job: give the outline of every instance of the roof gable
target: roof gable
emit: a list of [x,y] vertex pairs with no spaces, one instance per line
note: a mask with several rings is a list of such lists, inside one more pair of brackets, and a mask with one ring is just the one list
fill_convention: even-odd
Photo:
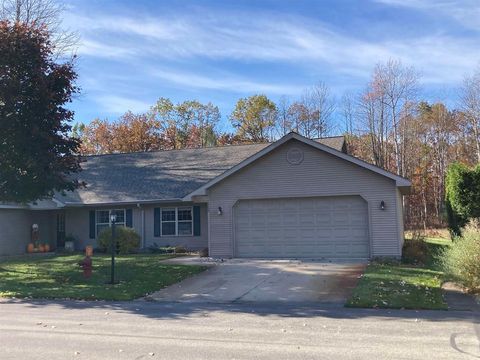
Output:
[[[325,145],[315,140],[311,140],[296,133],[292,132],[259,151],[205,184],[183,198],[183,200],[191,200],[193,196],[204,195],[206,194],[206,190],[226,178],[234,174],[243,168],[259,159],[292,139],[299,141],[320,150],[373,172],[391,179],[395,181],[397,187],[404,189],[409,189],[411,185],[410,181],[404,178],[383,169],[340,151]],[[344,145],[342,142],[342,150]]]

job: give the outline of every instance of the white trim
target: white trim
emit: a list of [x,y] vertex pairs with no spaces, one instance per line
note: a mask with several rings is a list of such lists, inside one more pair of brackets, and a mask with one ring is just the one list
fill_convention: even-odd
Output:
[[[170,207],[160,207],[160,237],[194,237],[194,215],[193,206],[172,206]],[[187,223],[191,223],[191,234],[179,234],[178,229],[179,222]],[[169,234],[163,235],[163,222],[168,223],[175,223],[175,234]],[[191,216],[191,220],[178,220],[178,213],[179,209],[182,210],[190,210]],[[175,220],[163,221],[162,216],[163,210],[170,211],[175,210]]]
[[174,203],[183,202],[183,199],[155,199],[151,200],[136,200],[118,201],[100,202],[90,203],[68,202],[64,203],[66,207],[91,207],[106,206],[129,205],[147,204],[166,203]]
[[30,207],[26,205],[12,205],[0,204],[0,209],[23,209],[30,210]]
[[184,197],[182,201],[191,201],[193,196],[206,195],[206,190],[219,182],[272,151],[288,141],[294,139],[318,149],[364,168],[393,180],[396,182],[397,187],[405,187],[409,188],[411,185],[411,181],[399,176],[347,154],[329,147],[318,142],[307,138],[296,133],[292,132],[261,150],[218,176]]

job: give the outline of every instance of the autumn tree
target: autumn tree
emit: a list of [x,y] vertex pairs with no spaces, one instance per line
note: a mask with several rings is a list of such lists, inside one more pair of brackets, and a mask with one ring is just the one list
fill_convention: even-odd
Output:
[[314,136],[313,118],[308,107],[300,101],[296,101],[289,106],[287,114],[289,118],[291,129],[300,134],[309,138]]
[[237,101],[235,108],[230,116],[232,124],[237,130],[237,135],[242,138],[254,142],[267,142],[273,140],[274,137],[273,132],[276,123],[277,109],[275,103],[269,99],[264,95],[254,95],[247,98],[242,98]]
[[114,136],[112,127],[107,119],[100,119],[96,118],[88,124],[75,124],[74,130],[72,135],[80,140],[81,144],[80,149],[80,154],[85,155],[96,155],[116,152],[115,151],[113,140]]
[[46,29],[19,23],[14,24],[7,21],[0,21],[0,197],[0,201],[27,202],[51,196],[54,191],[74,190],[80,184],[70,176],[80,170],[80,158],[74,154],[78,153],[79,141],[70,135],[73,113],[64,106],[71,101],[72,95],[79,91],[74,82],[77,76],[72,62],[58,63],[54,61],[50,34]]
[[162,140],[165,149],[177,149],[177,128],[175,114],[175,107],[173,103],[170,99],[161,97],[151,109],[150,114],[158,123],[160,128]]
[[221,117],[218,107],[210,103],[204,104],[194,100],[188,100],[174,105],[171,100],[166,98],[160,98],[150,111],[151,116],[158,121],[163,139],[166,147],[172,149],[210,146],[215,145],[217,136],[216,129]]
[[159,124],[151,117],[146,114],[135,114],[130,111],[120,117],[120,119],[112,124],[112,137],[111,142],[114,149],[119,152],[141,152],[157,150],[161,149],[160,128]]

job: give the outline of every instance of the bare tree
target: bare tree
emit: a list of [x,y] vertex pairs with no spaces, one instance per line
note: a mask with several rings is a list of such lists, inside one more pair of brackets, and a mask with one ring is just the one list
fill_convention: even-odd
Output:
[[335,109],[335,103],[326,84],[321,82],[316,85],[304,91],[301,101],[305,108],[308,109],[309,116],[308,123],[309,130],[307,136],[323,137],[332,131],[332,127],[331,116]]
[[405,143],[405,134],[400,131],[400,123],[401,119],[408,119],[411,112],[414,106],[418,89],[418,82],[419,76],[413,67],[406,67],[398,60],[390,60],[384,64],[378,64],[374,69],[372,85],[377,93],[381,94],[382,102],[386,106],[387,114],[393,130],[393,138],[395,157],[396,170],[398,174],[405,176],[404,166],[405,152],[401,145]]
[[473,134],[476,153],[477,161],[480,162],[480,68],[478,68],[474,74],[465,78],[461,91],[461,105],[466,117],[468,130]]
[[389,168],[388,136],[391,130],[391,126],[386,117],[386,110],[382,93],[375,91],[371,83],[359,97],[358,104],[358,127],[360,131],[367,134],[369,139],[371,150],[370,152],[372,157],[371,161],[376,165],[383,168]]
[[55,47],[55,51],[58,55],[73,51],[79,41],[79,37],[77,33],[70,31],[62,26],[62,15],[65,9],[64,4],[54,0],[0,0],[0,19],[10,21],[16,23],[21,23],[39,26],[44,26],[48,29],[52,36],[52,43]]
[[346,92],[341,98],[340,107],[340,111],[344,121],[345,131],[348,134],[354,134],[354,128],[355,112],[356,112],[354,95],[350,92]]
[[277,131],[279,136],[283,136],[292,131],[292,120],[289,112],[290,104],[289,98],[285,96],[281,96],[278,102],[277,107],[277,117],[278,115],[277,124]]

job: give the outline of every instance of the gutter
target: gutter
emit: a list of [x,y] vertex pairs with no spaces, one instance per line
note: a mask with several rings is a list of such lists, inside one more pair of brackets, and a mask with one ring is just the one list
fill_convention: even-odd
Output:
[[143,200],[139,200],[117,201],[102,202],[90,203],[64,202],[64,206],[69,208],[84,207],[93,207],[106,206],[129,205],[146,204],[163,203],[186,202],[182,199],[177,198],[175,199],[165,199]]

